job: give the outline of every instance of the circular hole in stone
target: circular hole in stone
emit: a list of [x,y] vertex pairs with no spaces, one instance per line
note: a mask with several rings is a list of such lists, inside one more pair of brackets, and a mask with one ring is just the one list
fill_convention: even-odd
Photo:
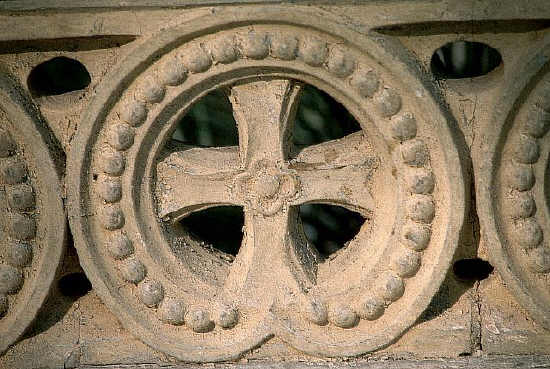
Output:
[[91,83],[91,78],[85,66],[77,60],[65,57],[55,57],[36,66],[30,73],[27,81],[28,87],[33,97],[52,96],[63,94],[84,89]]
[[305,204],[300,206],[299,211],[300,218],[305,235],[311,245],[315,246],[320,255],[323,260],[328,258],[335,253],[346,246],[357,234],[366,220],[358,213],[339,206],[324,204]]
[[431,60],[431,69],[436,78],[441,79],[456,79],[477,77],[488,74],[499,66],[502,62],[501,54],[495,49],[483,43],[464,41],[457,41],[446,44],[435,51]]
[[461,259],[457,261],[453,264],[453,271],[457,279],[465,281],[479,281],[485,279],[492,273],[494,268],[489,262],[479,258],[470,258],[468,259]]
[[58,285],[59,290],[62,295],[76,299],[85,295],[92,289],[92,285],[84,273],[80,272],[65,275],[59,280]]
[[203,242],[202,246],[208,248],[217,250],[229,255],[236,256],[240,248],[243,237],[244,215],[242,208],[237,206],[219,206],[195,212],[182,219],[180,223],[193,237]]

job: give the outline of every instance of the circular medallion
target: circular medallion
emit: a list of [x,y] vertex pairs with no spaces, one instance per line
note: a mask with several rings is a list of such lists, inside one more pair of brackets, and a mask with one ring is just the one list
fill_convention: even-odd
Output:
[[[464,188],[459,159],[447,123],[430,94],[399,60],[370,40],[337,24],[328,14],[319,24],[311,21],[319,17],[308,13],[290,15],[285,8],[272,7],[249,11],[224,11],[160,33],[147,41],[103,83],[80,128],[69,161],[70,218],[81,261],[101,297],[129,330],[153,347],[186,361],[211,361],[235,358],[275,335],[300,350],[322,356],[349,356],[375,350],[391,343],[418,319],[443,279],[456,246],[464,208]],[[315,85],[343,104],[361,125],[361,132],[300,150],[292,150],[290,136],[303,84]],[[209,92],[220,89],[228,93],[239,132],[239,146],[208,148],[184,146],[170,141],[176,126],[193,104]],[[361,214],[367,220],[357,235],[346,247],[328,260],[322,260],[303,234],[297,211],[298,205],[317,202],[343,206]],[[244,240],[232,264],[189,235],[177,222],[200,209],[230,204],[244,208]]]
[[491,258],[505,282],[522,304],[539,323],[550,330],[550,246],[549,242],[550,218],[550,133],[550,75],[546,67],[549,62],[546,48],[528,63],[522,63],[514,81],[503,89],[507,93],[500,98],[489,133],[486,133],[488,143],[481,154],[484,164],[478,180],[479,196],[482,223]]
[[61,197],[61,190],[51,151],[56,146],[53,142],[38,114],[31,104],[20,92],[19,88],[5,73],[0,79],[0,333],[0,354],[18,339],[33,320],[47,295],[54,278],[62,253],[65,240],[65,229],[66,223]]

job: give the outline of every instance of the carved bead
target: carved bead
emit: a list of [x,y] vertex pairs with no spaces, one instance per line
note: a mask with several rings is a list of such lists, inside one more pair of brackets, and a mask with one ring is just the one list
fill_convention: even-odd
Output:
[[0,162],[0,183],[9,184],[17,184],[26,181],[27,171],[25,164],[18,158],[14,157]]
[[519,135],[517,138],[513,148],[514,152],[514,157],[517,162],[525,164],[531,164],[537,162],[540,154],[538,142],[533,138],[529,136],[523,135]]
[[32,250],[32,246],[26,243],[22,242],[13,242],[8,246],[7,251],[7,262],[13,266],[21,268],[29,265],[32,260],[33,251]]
[[18,269],[8,265],[2,264],[4,265],[0,265],[0,294],[4,295],[7,294],[14,294],[18,292],[22,288],[23,284],[23,277],[22,272]]
[[349,306],[345,305],[339,305],[331,308],[331,313],[329,318],[332,324],[338,327],[343,328],[351,328],[357,325],[359,321],[359,317]]
[[375,320],[379,318],[384,314],[385,308],[384,302],[379,298],[373,296],[369,296],[364,299],[359,308],[358,312],[361,318],[365,320]]
[[318,39],[312,38],[305,38],[300,42],[299,51],[299,56],[306,64],[317,67],[323,65],[328,55],[328,49],[326,43]]
[[195,46],[189,48],[186,52],[180,55],[181,61],[184,67],[189,71],[193,73],[200,73],[204,72],[209,69],[212,64],[212,61],[209,55],[198,45],[193,45]]
[[126,258],[130,256],[134,252],[134,248],[131,241],[125,234],[121,233],[115,233],[108,239],[107,244],[107,248],[110,254],[114,259],[121,260]]
[[356,88],[361,96],[368,98],[372,97],[378,90],[379,85],[379,81],[377,75],[372,71],[368,71],[363,69],[359,69],[353,76],[350,82],[352,86]]
[[164,299],[160,306],[158,311],[160,320],[165,323],[177,326],[184,324],[186,309],[185,304],[179,299],[168,298]]
[[161,283],[155,280],[146,280],[139,284],[138,290],[138,294],[140,301],[144,304],[149,307],[156,307],[161,302],[164,297],[164,291],[163,287]]
[[98,193],[101,199],[108,203],[112,203],[120,201],[122,197],[122,190],[121,181],[114,179],[104,178],[97,183],[97,187]]
[[539,247],[528,251],[528,265],[531,270],[536,273],[546,273],[550,272],[550,251],[545,247]]
[[422,223],[430,223],[433,219],[435,215],[435,207],[432,199],[428,196],[417,195],[412,197],[407,204],[407,208],[408,216],[414,221]]
[[531,167],[527,165],[513,165],[509,164],[506,168],[506,175],[509,183],[512,188],[519,191],[526,191],[530,189],[534,186],[535,182],[535,177],[533,171]]
[[430,241],[431,235],[431,231],[429,227],[418,224],[408,223],[403,230],[403,241],[406,246],[415,251],[421,251],[425,249],[428,245]]
[[132,146],[134,142],[134,130],[125,124],[115,124],[110,127],[107,135],[107,139],[109,144],[115,149],[121,151],[126,150]]
[[14,186],[7,189],[7,195],[8,203],[11,209],[20,211],[27,210],[34,208],[35,204],[35,198],[33,190],[31,186],[24,184]]
[[328,70],[336,76],[342,78],[346,77],[352,74],[355,68],[355,58],[338,47],[336,47],[331,50],[328,58],[327,65]]
[[11,156],[15,153],[16,149],[16,145],[15,143],[9,134],[9,133],[3,130],[0,130],[0,158],[5,158]]
[[308,320],[315,324],[322,326],[328,324],[328,310],[326,304],[322,301],[315,299],[309,302],[306,306],[306,315]]
[[135,127],[140,125],[144,122],[147,117],[148,111],[145,103],[140,101],[132,100],[123,105],[120,110],[120,119],[131,126]]
[[8,311],[9,307],[9,302],[7,296],[0,294],[0,318],[6,315]]
[[407,165],[417,167],[423,166],[428,161],[429,155],[427,148],[423,140],[417,139],[413,139],[405,142],[401,144],[401,153],[403,160]]
[[243,36],[240,43],[243,55],[249,58],[254,59],[263,59],[267,57],[269,53],[269,47],[267,35],[263,33],[251,32]]
[[124,156],[120,152],[112,150],[105,150],[102,154],[101,158],[99,159],[101,167],[106,174],[113,176],[120,176],[123,172],[125,168],[125,163]]
[[237,60],[239,55],[237,50],[235,46],[235,41],[234,37],[230,36],[222,37],[216,39],[209,45],[209,49],[212,55],[213,60],[217,62],[225,64],[233,62]]
[[380,95],[375,98],[376,105],[379,112],[383,117],[390,117],[398,113],[401,108],[401,97],[393,90],[389,88],[384,88]]
[[158,103],[162,101],[165,95],[165,87],[161,84],[152,76],[147,76],[141,82],[137,89],[135,96],[137,100],[148,103]]
[[103,207],[101,214],[101,221],[104,228],[108,230],[114,230],[122,228],[124,226],[125,220],[124,215],[120,207],[112,205],[108,205]]
[[543,238],[543,233],[541,228],[536,219],[532,218],[528,218],[526,219],[522,219],[515,222],[514,238],[519,245],[524,249],[531,249],[536,247],[542,242]]
[[411,277],[416,274],[420,267],[421,263],[421,255],[417,252],[406,248],[402,248],[395,253],[391,261],[391,267],[394,272],[399,276],[405,278]]
[[288,35],[278,34],[274,34],[270,36],[271,42],[271,55],[275,58],[283,60],[294,60],[297,56],[298,45],[298,41],[295,37]]
[[187,325],[195,332],[200,333],[205,333],[211,331],[214,327],[214,325],[210,318],[209,313],[205,310],[199,309],[195,309],[190,311],[186,314],[185,320]]
[[412,139],[416,136],[417,132],[417,127],[416,120],[413,114],[409,112],[406,112],[401,115],[394,118],[391,123],[391,134],[394,139],[401,142]]
[[522,131],[527,134],[534,137],[539,138],[543,136],[547,133],[550,126],[550,112],[549,112],[537,105],[533,105],[530,110],[528,114],[527,119],[523,127],[522,126]]
[[415,194],[429,194],[433,192],[435,184],[433,175],[431,171],[421,168],[416,169],[411,169],[407,174],[406,179],[408,186],[409,191]]
[[9,225],[8,230],[11,237],[18,240],[28,240],[33,239],[36,235],[36,221],[31,217],[27,215],[21,214],[12,214],[9,219]]
[[187,71],[184,65],[176,58],[172,57],[166,61],[158,68],[157,73],[157,77],[160,83],[165,85],[172,86],[176,86],[182,84],[187,78]]
[[130,258],[123,261],[120,266],[120,269],[123,279],[128,282],[136,284],[140,282],[145,278],[146,274],[146,268],[138,259],[134,258]]
[[378,291],[380,297],[385,300],[393,302],[397,300],[403,296],[405,289],[403,281],[400,277],[392,273],[386,272],[380,276],[377,282],[376,290]]
[[526,218],[530,217],[535,214],[536,208],[536,204],[530,192],[517,192],[508,202],[508,212],[513,219]]
[[228,329],[233,327],[237,324],[239,319],[239,315],[237,309],[229,306],[223,306],[218,309],[216,319],[216,324],[225,329]]

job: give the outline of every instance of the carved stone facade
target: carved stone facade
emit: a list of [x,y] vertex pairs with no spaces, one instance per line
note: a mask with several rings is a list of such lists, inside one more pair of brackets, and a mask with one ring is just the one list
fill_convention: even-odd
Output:
[[[88,365],[247,360],[320,360],[376,357],[407,358],[446,357],[493,354],[550,354],[550,247],[546,241],[550,228],[548,172],[550,149],[550,35],[550,3],[417,1],[303,4],[260,1],[247,6],[238,1],[168,1],[155,4],[139,1],[131,7],[105,0],[101,4],[21,1],[0,2],[0,335],[0,367],[75,367]],[[313,86],[341,104],[356,119],[360,130],[343,137],[300,148],[291,139],[304,86]],[[196,103],[214,90],[228,97],[238,131],[238,145],[219,147],[191,146],[173,139],[177,126]],[[326,259],[307,238],[298,208],[315,202],[351,209],[365,219],[357,234],[339,250]],[[234,257],[206,246],[179,222],[195,213],[220,206],[238,206],[244,210],[243,242]],[[440,77],[433,62],[437,49],[456,40],[488,44],[501,60],[492,71],[468,78]],[[39,65],[55,58],[74,58],[87,68],[89,86],[69,92],[47,94],[32,84]],[[93,286],[91,293],[69,302],[59,293],[59,279],[81,267]],[[461,261],[489,261],[496,270],[487,277],[465,280],[458,269]],[[475,263],[465,269],[475,274]]]

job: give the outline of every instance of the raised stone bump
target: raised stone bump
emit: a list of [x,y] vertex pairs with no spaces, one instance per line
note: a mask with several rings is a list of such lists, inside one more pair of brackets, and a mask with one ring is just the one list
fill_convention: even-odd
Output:
[[510,215],[513,219],[528,218],[534,215],[536,211],[536,204],[530,192],[518,192],[512,195],[514,196],[508,200],[508,211]]
[[0,264],[0,294],[4,295],[9,294],[14,294],[18,292],[22,287],[24,282],[22,272],[18,269],[8,265],[4,264]]
[[415,275],[419,269],[421,264],[421,253],[411,250],[407,248],[401,248],[394,254],[392,259],[390,263],[392,270],[399,276],[403,278],[407,278],[411,277]]
[[550,127],[550,112],[549,112],[536,104],[534,104],[531,108],[527,116],[527,118],[522,128],[522,131],[527,134],[534,137],[539,138],[545,135]]
[[124,280],[130,283],[137,284],[143,280],[146,276],[146,269],[144,265],[136,258],[130,258],[121,262],[120,269],[121,275]]
[[34,208],[35,204],[35,198],[33,190],[31,186],[24,184],[20,184],[22,185],[13,186],[7,189],[7,197],[9,206],[13,210],[21,211],[28,210]]
[[426,145],[423,140],[419,139],[414,139],[403,142],[400,147],[402,158],[405,164],[415,167],[419,167],[425,165],[429,158],[429,154]]
[[159,82],[164,85],[171,86],[176,86],[182,84],[187,78],[187,71],[184,65],[178,59],[174,57],[170,57],[160,65],[157,71],[157,77]]
[[36,232],[37,228],[36,221],[30,215],[22,214],[15,213],[10,215],[9,219],[9,223],[8,232],[11,237],[18,240],[28,240],[32,239],[36,236]]
[[211,54],[214,61],[219,63],[226,64],[231,63],[237,60],[239,56],[236,46],[235,38],[232,36],[225,36],[214,39],[209,45],[209,49]]
[[189,72],[196,73],[201,73],[206,71],[210,68],[212,64],[212,60],[210,56],[198,45],[194,45],[187,49],[185,53],[180,54],[181,63]]
[[98,193],[101,199],[108,203],[114,203],[119,201],[122,197],[122,186],[120,181],[116,179],[112,178],[102,178],[102,180],[97,183],[97,187]]
[[540,226],[535,218],[519,219],[515,223],[514,238],[521,248],[526,249],[532,249],[540,245],[543,239],[543,234],[542,230]]
[[9,184],[17,184],[22,183],[26,180],[27,174],[27,169],[23,161],[16,157],[12,157],[7,159],[0,162],[0,183]]
[[538,273],[546,273],[550,272],[550,251],[546,247],[542,246],[528,251],[528,265],[531,271]]
[[380,297],[387,301],[392,302],[397,300],[404,295],[405,287],[402,278],[390,272],[385,272],[380,276],[378,280],[375,288],[378,293]]
[[509,183],[512,188],[518,191],[525,191],[529,190],[534,186],[535,182],[535,177],[531,166],[519,164],[515,165],[509,164],[506,168],[506,175]]
[[135,127],[140,126],[144,122],[147,117],[148,111],[145,103],[140,101],[135,100],[131,100],[122,105],[120,109],[120,117],[121,121]]
[[329,315],[329,319],[331,323],[338,327],[343,328],[351,328],[356,326],[359,322],[359,318],[356,312],[351,309],[351,307],[341,304],[343,305],[338,305],[332,308]]
[[14,155],[17,147],[15,143],[7,131],[1,130],[0,131],[0,158],[5,158]]
[[268,38],[266,34],[253,31],[241,36],[240,44],[243,55],[251,59],[262,59],[266,58],[269,54],[269,42]]
[[326,325],[328,322],[328,311],[326,303],[317,299],[312,299],[314,300],[309,301],[306,307],[306,316],[308,320],[317,325],[322,326]]
[[239,318],[239,314],[236,308],[229,306],[223,306],[218,309],[216,316],[216,324],[221,327],[225,329],[229,329],[235,327],[238,322]]
[[407,203],[407,211],[409,218],[414,221],[427,224],[432,222],[435,215],[435,208],[433,200],[430,196],[416,195],[411,197]]
[[15,241],[8,245],[7,252],[7,262],[13,266],[21,268],[27,266],[31,263],[33,254],[32,246],[28,243]]
[[152,76],[146,76],[140,83],[136,91],[136,95],[135,96],[137,100],[148,103],[157,103],[161,102],[164,98],[166,90],[164,86],[157,81],[157,79]]
[[0,294],[0,318],[1,318],[7,314],[9,307],[9,302],[7,296]]
[[417,127],[416,120],[413,114],[409,112],[406,112],[392,119],[390,129],[392,138],[396,140],[401,142],[412,139],[416,136],[417,132]]
[[120,176],[124,172],[125,166],[125,162],[123,154],[117,151],[108,149],[104,151],[100,159],[100,164],[103,171],[107,174],[113,176]]
[[135,134],[133,129],[127,125],[118,123],[112,125],[109,130],[107,136],[108,143],[115,149],[121,151],[126,150],[132,146],[134,142],[134,136]]
[[340,48],[338,47],[333,47],[329,54],[327,62],[327,66],[328,70],[336,76],[342,78],[344,78],[350,75],[354,72],[356,62],[354,57]]
[[379,113],[384,117],[390,117],[398,113],[401,108],[402,103],[401,98],[397,92],[392,89],[388,88],[384,88],[380,94],[375,97],[375,102]]
[[176,326],[183,325],[185,321],[186,307],[183,301],[179,299],[171,298],[165,298],[160,305],[158,310],[159,318],[162,322]]
[[432,171],[422,168],[411,168],[407,174],[406,179],[409,191],[415,194],[429,194],[433,192],[435,185],[435,181]]
[[539,158],[540,153],[539,146],[535,138],[525,135],[519,135],[515,143],[513,148],[514,152],[514,157],[517,162],[525,164],[532,164],[536,162]]
[[101,222],[103,226],[106,230],[114,230],[119,229],[123,227],[125,223],[125,219],[124,214],[119,206],[115,205],[107,205],[102,208],[101,214]]
[[275,58],[283,60],[293,60],[297,57],[298,43],[298,39],[294,36],[283,34],[271,34],[270,37],[271,51],[271,55]]
[[361,319],[370,321],[375,320],[381,317],[384,313],[385,309],[385,305],[383,300],[377,297],[373,296],[366,296],[361,303],[358,310],[358,313]]
[[205,333],[211,331],[214,327],[214,325],[210,318],[210,315],[208,311],[201,309],[193,309],[188,312],[185,317],[185,322],[194,332],[199,333]]
[[358,69],[351,78],[350,83],[353,87],[357,89],[360,95],[366,98],[373,97],[378,90],[379,86],[379,81],[378,77],[375,72],[370,70],[366,70],[363,68],[358,68]]
[[148,307],[157,307],[161,302],[164,297],[164,291],[163,287],[161,283],[155,280],[145,280],[139,284],[138,289],[138,295],[141,302]]
[[112,257],[117,260],[121,260],[126,258],[133,254],[134,248],[130,239],[123,233],[114,233],[107,241],[107,249]]
[[328,50],[326,42],[320,40],[315,38],[306,37],[301,40],[299,44],[299,49],[298,54],[300,59],[304,61],[307,65],[318,67],[324,64],[327,58],[328,54]]
[[413,223],[409,223],[404,226],[402,240],[405,245],[411,249],[415,251],[421,251],[425,249],[428,245],[430,241],[431,235],[431,231],[429,227],[424,225]]

